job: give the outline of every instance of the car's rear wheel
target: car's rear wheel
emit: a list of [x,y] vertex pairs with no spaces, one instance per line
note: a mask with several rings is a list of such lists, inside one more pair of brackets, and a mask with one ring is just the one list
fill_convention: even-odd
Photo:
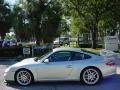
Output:
[[102,76],[99,70],[95,68],[87,68],[83,70],[81,74],[80,78],[84,84],[89,85],[95,85],[96,84],[101,80]]
[[24,86],[27,85],[31,84],[33,80],[33,77],[30,71],[23,69],[18,71],[17,72],[15,76],[15,79],[17,83]]

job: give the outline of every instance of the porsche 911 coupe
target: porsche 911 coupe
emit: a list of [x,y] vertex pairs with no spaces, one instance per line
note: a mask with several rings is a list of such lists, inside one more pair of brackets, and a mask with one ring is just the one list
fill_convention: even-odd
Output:
[[116,72],[116,66],[115,62],[111,59],[112,60],[105,60],[105,58],[103,56],[91,53],[81,50],[78,48],[57,48],[40,57],[31,58],[25,59],[9,67],[5,70],[4,77],[6,82],[8,83],[12,81],[16,82],[21,85],[28,85],[32,83],[32,82],[45,81],[80,81],[85,84],[88,85],[94,85],[98,83],[103,77],[117,73]]

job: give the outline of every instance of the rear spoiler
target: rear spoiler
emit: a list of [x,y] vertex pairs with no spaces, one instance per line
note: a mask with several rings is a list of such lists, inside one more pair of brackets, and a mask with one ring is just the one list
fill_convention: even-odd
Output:
[[99,53],[95,53],[87,50],[81,49],[81,51],[92,54],[96,55],[101,56]]
[[106,57],[113,57],[118,56],[118,53],[116,53],[112,51],[103,49],[103,50],[100,51],[100,55]]

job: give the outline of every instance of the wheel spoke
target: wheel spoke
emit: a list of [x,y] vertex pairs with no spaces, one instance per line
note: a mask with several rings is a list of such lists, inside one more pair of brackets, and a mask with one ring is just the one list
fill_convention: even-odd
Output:
[[87,72],[88,76],[91,72],[90,69],[88,69]]
[[84,71],[83,78],[84,82],[88,84],[92,84],[96,83],[99,79],[99,73],[94,69],[86,69],[88,70]]
[[17,78],[17,82],[22,85],[28,85],[31,81],[31,76],[29,72],[27,71],[20,71],[19,73],[18,71]]

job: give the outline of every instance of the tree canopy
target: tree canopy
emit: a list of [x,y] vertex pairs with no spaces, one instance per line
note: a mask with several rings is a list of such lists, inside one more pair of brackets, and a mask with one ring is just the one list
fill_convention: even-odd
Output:
[[[120,1],[118,0],[62,0],[60,1],[64,4],[64,8],[67,14],[68,12],[69,14],[69,15],[77,19],[79,21],[76,23],[83,21],[83,24],[82,22],[80,26],[80,22],[78,26],[79,29],[77,30],[82,30],[81,27],[86,27],[83,29],[87,29],[90,30],[92,38],[92,48],[96,48],[97,44],[97,40],[99,29],[100,28],[104,29],[102,30],[110,29],[108,30],[113,29],[117,26],[115,26],[118,21],[119,23],[119,20],[120,12],[118,12],[120,9]],[[111,24],[112,22],[112,26]],[[83,19],[80,19],[81,18]],[[101,22],[103,23],[100,23]],[[105,28],[102,28],[103,27]]]
[[[59,28],[60,23],[62,19],[62,8],[60,3],[54,0],[48,1],[50,0],[43,1],[45,0],[37,0],[39,1],[33,0],[28,0],[24,3],[20,3],[22,4],[22,7],[19,7],[19,5],[14,6],[13,13],[14,17],[15,17],[14,19],[16,23],[13,25],[15,25],[15,29],[17,36],[19,36],[22,40],[22,38],[26,40],[28,39],[25,39],[28,38],[35,37],[37,42],[37,46],[38,45],[41,43],[48,43],[53,42],[53,39],[58,36],[59,36],[60,32],[58,28]],[[26,36],[26,38],[24,37]],[[51,32],[53,33],[50,33]]]
[[23,41],[28,40],[28,41],[33,38],[36,40],[38,46],[39,45],[43,43],[49,43],[53,42],[54,38],[66,33],[66,32],[70,32],[75,35],[88,34],[91,38],[92,48],[96,48],[98,43],[98,39],[99,37],[103,37],[105,35],[115,35],[118,30],[118,29],[120,25],[120,1],[118,0],[21,0],[18,4],[14,5],[12,9],[9,8],[9,5],[4,3],[4,0],[0,0],[0,34],[4,39],[5,34],[10,28],[14,28],[16,35],[17,39]]
[[11,11],[9,5],[6,3],[4,3],[4,0],[0,0],[0,35],[3,40],[7,31],[8,32],[11,26]]

